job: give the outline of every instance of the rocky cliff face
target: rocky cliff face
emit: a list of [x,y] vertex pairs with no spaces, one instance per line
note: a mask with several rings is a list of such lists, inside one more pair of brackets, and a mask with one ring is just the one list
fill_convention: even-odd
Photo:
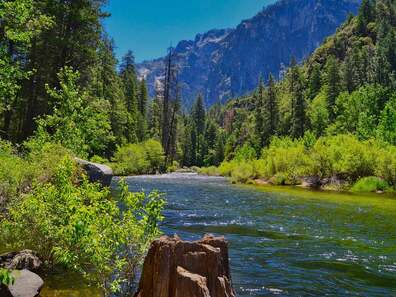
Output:
[[232,286],[228,258],[228,249],[226,241],[222,238],[218,238],[211,236],[205,236],[202,240],[195,242],[191,242],[183,241],[178,238],[170,238],[165,236],[152,243],[145,261],[138,291],[134,297],[236,297]]
[[[309,56],[315,48],[319,46],[326,37],[334,33],[336,29],[347,17],[349,13],[356,14],[361,0],[281,0],[269,6],[252,18],[241,22],[235,29],[213,30],[206,33],[197,35],[194,41],[181,41],[175,49],[175,59],[180,69],[179,80],[182,84],[183,100],[186,107],[190,106],[198,93],[204,94],[207,106],[219,101],[224,102],[231,97],[243,95],[253,90],[257,85],[260,74],[265,78],[271,73],[278,77],[284,65],[288,65],[293,55],[299,61]],[[153,61],[147,61],[137,65],[138,72],[148,80],[150,95],[154,95],[155,82],[163,73],[163,57]]]

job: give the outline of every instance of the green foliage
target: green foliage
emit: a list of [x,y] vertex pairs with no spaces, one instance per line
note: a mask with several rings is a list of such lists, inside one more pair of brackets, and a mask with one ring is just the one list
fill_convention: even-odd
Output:
[[342,135],[322,137],[316,140],[311,133],[307,133],[302,139],[294,140],[288,137],[274,137],[269,147],[263,150],[261,158],[257,160],[246,158],[235,159],[222,163],[217,169],[212,167],[201,169],[202,174],[218,174],[229,177],[235,182],[245,182],[259,178],[265,178],[276,184],[286,184],[293,185],[301,183],[303,177],[333,178],[334,177],[350,183],[364,177],[376,176],[385,182],[392,185],[396,185],[396,147],[372,140],[362,141],[352,135]]
[[149,163],[150,172],[154,173],[158,171],[163,167],[164,163],[164,152],[160,142],[152,139],[149,139],[143,143],[144,149],[145,149],[146,157]]
[[396,185],[396,147],[394,146],[385,146],[385,147],[381,149],[378,153],[377,160],[376,159],[377,164],[375,172],[375,175],[382,178],[395,187]]
[[316,175],[322,177],[338,176],[342,178],[354,181],[361,177],[370,176],[374,175],[376,169],[378,156],[381,150],[377,142],[371,141],[360,141],[355,137],[351,135],[337,135],[339,136],[326,137],[320,138],[313,148],[312,157],[314,161],[314,165],[312,175]]
[[385,103],[388,99],[389,91],[385,88],[381,86],[367,85],[369,86],[362,87],[350,94],[346,92],[342,93],[337,99],[336,107],[338,116],[335,122],[335,131],[339,131],[357,134],[360,139],[368,139],[375,136],[380,115]]
[[241,161],[248,160],[254,160],[256,157],[256,153],[255,149],[247,144],[244,144],[243,146],[237,149],[235,155],[234,159],[239,162]]
[[161,170],[164,166],[164,152],[161,144],[156,140],[151,139],[139,144],[131,144],[123,146],[118,148],[113,158],[115,174],[120,175],[129,175],[140,174],[155,173]]
[[198,173],[203,175],[214,176],[218,176],[220,175],[218,167],[214,166],[209,166],[211,167],[203,167],[198,169]]
[[46,142],[53,142],[61,144],[66,148],[72,150],[77,156],[84,157],[98,153],[103,153],[109,144],[113,139],[110,132],[111,128],[109,118],[107,111],[109,106],[105,102],[95,101],[90,103],[87,99],[88,94],[82,91],[78,86],[79,72],[74,72],[71,68],[65,67],[58,75],[60,83],[60,89],[52,89],[48,88],[48,92],[53,100],[55,108],[53,114],[45,116],[37,121],[38,127],[36,134],[37,141]]
[[3,285],[8,286],[13,284],[15,280],[13,276],[11,274],[9,270],[0,268],[0,286]]
[[317,95],[309,104],[307,113],[313,133],[318,137],[323,135],[325,131],[329,124],[329,114],[327,100],[326,95],[322,92]]
[[387,104],[386,104],[384,109],[381,113],[378,127],[377,132],[377,137],[393,145],[396,145],[396,94],[394,94]]
[[312,162],[307,153],[303,140],[293,140],[287,137],[284,138],[274,138],[268,148],[263,150],[262,159],[264,160],[265,164],[263,175],[268,178],[277,175],[281,175],[285,177],[289,184],[294,184],[298,183],[301,176],[309,175],[310,168],[312,167]]
[[59,145],[47,143],[38,146],[32,141],[26,143],[26,147],[30,150],[30,153],[23,157],[12,146],[9,142],[0,141],[0,205],[5,205],[18,199],[19,199],[22,194],[29,192],[33,184],[39,182],[45,182],[51,180],[54,174],[54,164],[57,164],[64,156],[69,154],[69,152]]
[[169,166],[168,167],[166,171],[166,172],[170,173],[174,172],[180,168],[180,164],[176,161],[173,161],[171,165]]
[[379,178],[374,176],[369,176],[371,177],[365,177],[360,179],[355,183],[351,189],[351,191],[356,192],[368,192],[385,191],[389,189],[389,184],[385,181]]
[[[159,194],[154,192],[147,196],[143,193],[129,193],[128,188],[125,182],[121,182],[120,189],[119,201],[113,200],[108,189],[101,189],[99,185],[89,183],[86,178],[80,175],[75,164],[69,157],[65,157],[57,166],[53,180],[47,183],[36,184],[31,192],[24,198],[11,206],[6,217],[1,223],[2,235],[7,242],[16,244],[15,248],[30,248],[36,250],[47,265],[55,265],[59,264],[82,273],[96,284],[101,286],[107,294],[131,287],[122,284],[131,285],[137,274],[137,270],[142,261],[149,243],[159,234],[158,223],[162,218],[161,211],[165,203]],[[122,206],[122,212],[119,206],[120,202]]]
[[241,162],[232,170],[231,175],[231,181],[235,183],[239,182],[240,183],[245,183],[249,181],[250,179],[254,178],[254,169],[251,163],[249,162]]

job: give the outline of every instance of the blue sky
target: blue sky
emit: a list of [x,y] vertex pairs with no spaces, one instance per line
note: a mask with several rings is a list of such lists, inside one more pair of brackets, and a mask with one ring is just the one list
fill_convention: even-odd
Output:
[[104,21],[105,27],[110,36],[114,38],[117,47],[116,51],[118,57],[122,56],[128,49],[132,49],[138,62],[147,59],[157,58],[165,54],[167,47],[171,44],[176,45],[180,40],[187,39],[193,39],[197,33],[202,33],[215,28],[228,28],[235,27],[241,20],[249,18],[255,15],[263,7],[275,1],[272,0],[161,0],[110,0],[106,10],[111,13],[111,17]]

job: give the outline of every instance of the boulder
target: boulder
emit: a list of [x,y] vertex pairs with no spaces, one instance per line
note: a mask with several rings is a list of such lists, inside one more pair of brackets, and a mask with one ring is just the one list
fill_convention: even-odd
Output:
[[11,252],[6,254],[0,255],[0,267],[6,268],[10,270],[20,270],[27,269],[33,271],[37,271],[40,267],[42,263],[40,259],[38,258],[37,253],[31,250],[23,250],[19,252]]
[[183,241],[179,237],[172,238],[165,236],[153,242],[146,257],[143,268],[138,291],[134,297],[235,297],[230,274],[227,243],[223,237],[215,237],[207,234],[202,240],[193,242]]
[[28,270],[24,269],[25,270],[15,270],[11,273],[14,276],[15,280],[14,284],[10,285],[8,288],[10,294],[14,297],[33,297],[38,296],[45,282],[36,274]]
[[105,165],[101,164],[94,163],[84,160],[77,158],[76,157],[76,162],[81,165],[86,172],[91,182],[97,182],[101,184],[103,185],[101,186],[110,186],[113,175],[113,172],[111,168]]

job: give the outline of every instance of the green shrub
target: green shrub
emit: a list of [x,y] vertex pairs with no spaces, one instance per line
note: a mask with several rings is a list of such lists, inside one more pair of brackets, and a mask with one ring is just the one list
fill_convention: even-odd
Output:
[[161,145],[158,141],[154,140],[148,140],[142,143],[136,144],[129,144],[118,148],[112,160],[114,162],[113,166],[116,175],[125,175],[142,174],[155,173],[159,171],[164,165],[164,153],[163,149]]
[[145,150],[143,146],[136,144],[131,144],[118,148],[113,158],[114,163],[114,170],[116,175],[142,174],[147,172],[149,168],[149,161],[147,160]]
[[338,136],[323,137],[318,140],[313,149],[312,157],[314,160],[314,167],[311,175],[316,175],[322,177],[338,176],[349,180],[354,181],[361,177],[374,175],[378,156],[379,148],[374,141],[359,141],[355,136],[349,135],[336,135]]
[[387,181],[390,185],[396,186],[396,147],[392,146],[386,146],[385,148],[380,151],[379,151],[377,160],[376,164],[375,175],[382,178]]
[[[150,139],[143,143],[146,155],[146,159],[148,160],[149,164],[149,173],[155,173],[160,170],[164,163],[165,158],[164,154],[165,154],[163,149],[161,143],[156,140],[152,139]],[[172,165],[177,165],[177,169],[179,166],[176,161],[176,163]]]
[[356,192],[369,192],[384,191],[389,189],[389,184],[385,181],[377,177],[372,176],[370,177],[365,177],[358,180],[353,186],[351,190],[351,191]]
[[11,274],[9,270],[0,268],[0,285],[8,286],[14,283],[15,279],[14,278]]
[[227,177],[230,177],[234,167],[236,166],[237,162],[233,161],[224,161],[219,167],[219,171],[220,175]]
[[[360,140],[354,135],[345,134],[322,137],[316,140],[312,134],[308,134],[302,139],[294,140],[288,137],[277,137],[273,138],[270,145],[262,151],[262,156],[259,160],[247,159],[237,159],[223,162],[216,171],[214,168],[201,169],[202,173],[214,172],[227,177],[231,177],[234,182],[245,182],[251,179],[260,178],[270,179],[275,184],[288,184],[293,185],[301,183],[301,177],[316,176],[320,178],[327,178],[336,177],[346,182],[343,184],[350,184],[363,177],[377,176],[389,184],[395,186],[396,182],[396,147],[377,140]],[[243,150],[250,151],[247,145]]]
[[234,183],[245,183],[255,178],[253,165],[249,162],[241,162],[235,167],[233,169],[231,173],[231,181]]
[[173,161],[172,164],[173,165],[171,165],[167,168],[167,172],[172,173],[170,172],[174,172],[180,168],[180,164],[176,161]]
[[281,173],[286,176],[288,176],[288,179],[294,183],[301,176],[309,175],[312,170],[313,161],[312,160],[309,153],[306,149],[303,140],[292,140],[287,137],[283,138],[274,138],[267,150],[263,150],[263,154],[262,158],[266,165],[263,173],[264,177],[270,178],[276,174]]
[[48,181],[53,177],[54,173],[55,164],[58,164],[63,157],[69,154],[67,150],[57,144],[45,143],[40,146],[34,147],[34,151],[30,149],[31,143],[26,146],[30,152],[26,156],[22,156],[8,143],[0,140],[0,204],[4,204],[16,199],[22,194],[28,192],[31,188],[33,183],[40,183]]
[[129,193],[127,185],[122,181],[119,199],[123,207],[122,214],[117,200],[112,198],[108,189],[101,189],[99,185],[90,183],[86,179],[79,175],[76,165],[70,157],[65,157],[58,165],[53,178],[51,182],[36,185],[30,194],[10,207],[7,217],[1,223],[2,237],[3,242],[14,243],[12,249],[35,249],[47,265],[62,265],[69,269],[79,271],[96,284],[102,286],[107,296],[111,292],[119,291],[123,288],[130,288],[137,274],[137,270],[142,261],[149,244],[159,233],[158,223],[162,218],[161,212],[165,201],[155,192],[147,196],[143,193]]
[[97,155],[93,155],[95,156],[91,157],[90,161],[94,163],[101,164],[106,164],[110,162],[107,159]]
[[202,175],[213,176],[218,176],[220,175],[219,170],[218,168],[214,166],[209,166],[211,167],[203,167],[198,169],[198,173]]
[[270,180],[271,183],[275,185],[286,185],[287,183],[287,178],[285,174],[283,173],[278,173],[274,175]]
[[240,161],[254,160],[256,157],[256,153],[255,149],[247,144],[246,144],[236,150],[234,160],[241,162]]

